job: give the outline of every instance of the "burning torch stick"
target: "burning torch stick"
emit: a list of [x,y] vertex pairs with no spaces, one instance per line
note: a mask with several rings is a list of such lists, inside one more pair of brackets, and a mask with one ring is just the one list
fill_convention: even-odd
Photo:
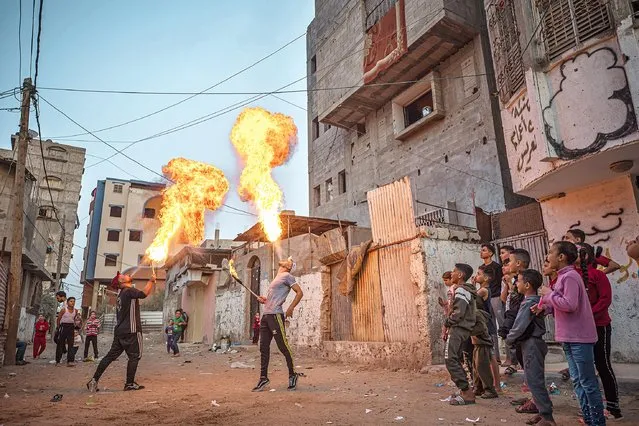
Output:
[[222,264],[222,269],[228,272],[229,272],[230,276],[239,284],[252,294],[254,296],[257,298],[261,297],[258,295],[245,285],[243,283],[239,278],[233,264],[233,260],[223,259]]

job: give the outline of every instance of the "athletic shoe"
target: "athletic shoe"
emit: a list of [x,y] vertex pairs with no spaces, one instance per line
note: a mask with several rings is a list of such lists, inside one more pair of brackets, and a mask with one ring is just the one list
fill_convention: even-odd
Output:
[[294,374],[289,376],[289,384],[287,389],[290,391],[296,389],[298,379],[300,376],[300,374],[298,373],[294,373]]
[[90,393],[94,393],[98,391],[98,382],[94,379],[93,378],[88,382],[87,382],[86,386]]
[[621,412],[620,411],[616,411],[604,410],[604,415],[607,419],[608,420],[620,420],[624,418]]
[[270,382],[270,380],[269,379],[265,377],[261,377],[258,382],[256,386],[251,390],[254,392],[261,392]]
[[136,383],[137,382],[132,382],[134,383],[126,384],[125,383],[124,390],[125,391],[132,391],[144,389],[145,387]]

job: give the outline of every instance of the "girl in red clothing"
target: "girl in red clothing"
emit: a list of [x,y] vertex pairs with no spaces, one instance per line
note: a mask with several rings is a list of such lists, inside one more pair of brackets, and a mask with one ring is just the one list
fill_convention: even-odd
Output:
[[254,317],[253,324],[252,329],[253,327],[253,339],[252,341],[254,345],[257,345],[259,340],[259,336],[260,324],[261,324],[259,312],[256,312]]
[[33,348],[33,358],[37,360],[46,348],[46,335],[50,327],[48,323],[43,315],[39,315],[37,322],[35,324],[35,330]]
[[593,247],[585,243],[578,245],[579,251],[579,257],[577,263],[580,267],[584,283],[586,283],[588,297],[590,302],[597,330],[598,340],[594,348],[595,364],[603,385],[606,402],[606,408],[612,417],[619,419],[623,417],[620,409],[617,382],[610,360],[611,348],[611,320],[608,310],[612,300],[611,285],[605,273],[597,269],[597,265]]

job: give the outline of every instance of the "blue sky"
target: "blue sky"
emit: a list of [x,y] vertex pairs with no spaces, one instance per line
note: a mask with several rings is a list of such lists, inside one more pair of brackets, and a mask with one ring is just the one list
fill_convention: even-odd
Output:
[[[76,0],[57,2],[45,0],[44,7],[38,86],[98,89],[198,92],[220,81],[304,33],[313,16],[313,0],[281,0],[274,2],[251,0],[229,2],[196,0],[181,2],[162,0],[91,2]],[[241,170],[228,137],[239,109],[193,127],[165,136],[140,143],[124,152],[157,172],[172,158],[180,156],[210,163],[224,171],[232,186],[226,203],[239,208],[250,209],[248,205],[240,201],[235,190]],[[57,92],[42,89],[42,96],[91,131],[121,123],[154,111],[180,100],[186,96],[143,96]],[[31,21],[31,1],[22,0],[22,72],[19,72],[18,28],[19,0],[6,0],[0,6],[0,92],[18,86],[23,78],[29,76]],[[279,99],[269,96],[251,104],[291,115],[299,128],[299,144],[291,162],[273,172],[285,195],[285,207],[301,214],[308,214],[307,133],[306,112]],[[305,36],[284,50],[246,72],[217,87],[212,91],[272,91],[304,76],[306,72]],[[105,141],[126,141],[139,139],[194,119],[250,97],[246,95],[199,96],[165,112],[129,125],[96,134]],[[84,175],[78,215],[81,220],[87,216],[91,192],[100,178],[111,177],[129,178],[121,168],[141,179],[154,180],[157,176],[118,154],[114,159],[119,168],[107,163],[87,169]],[[46,137],[71,135],[85,132],[43,102],[41,108],[42,135]],[[220,222],[222,237],[231,238],[254,223],[254,218],[218,211],[208,218],[207,235],[212,235],[215,223]],[[18,130],[19,114],[0,110],[0,148],[10,148],[10,135]],[[100,142],[72,142],[54,139],[58,141],[87,148],[87,166],[97,161],[93,156],[105,157],[115,152]],[[302,107],[306,107],[306,93],[278,95]],[[86,218],[75,233],[75,244],[85,246]],[[77,270],[82,268],[82,250],[75,247],[72,266]],[[11,97],[0,101],[0,108],[18,106],[18,101]],[[73,285],[80,282],[71,272],[66,280]],[[305,89],[307,83],[303,80],[290,89]],[[35,118],[32,113],[30,129],[36,129]],[[74,138],[95,140],[90,134]],[[72,286],[72,292],[79,295],[80,289]],[[119,150],[127,145],[114,144]]]

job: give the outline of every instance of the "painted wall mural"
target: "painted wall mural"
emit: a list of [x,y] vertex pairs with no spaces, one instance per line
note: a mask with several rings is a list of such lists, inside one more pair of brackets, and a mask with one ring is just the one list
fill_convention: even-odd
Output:
[[607,46],[588,52],[584,52],[560,64],[560,81],[549,103],[543,110],[543,124],[546,137],[560,159],[569,160],[599,151],[607,145],[609,141],[620,139],[637,131],[638,127],[629,86],[625,69],[619,61],[618,52]]

